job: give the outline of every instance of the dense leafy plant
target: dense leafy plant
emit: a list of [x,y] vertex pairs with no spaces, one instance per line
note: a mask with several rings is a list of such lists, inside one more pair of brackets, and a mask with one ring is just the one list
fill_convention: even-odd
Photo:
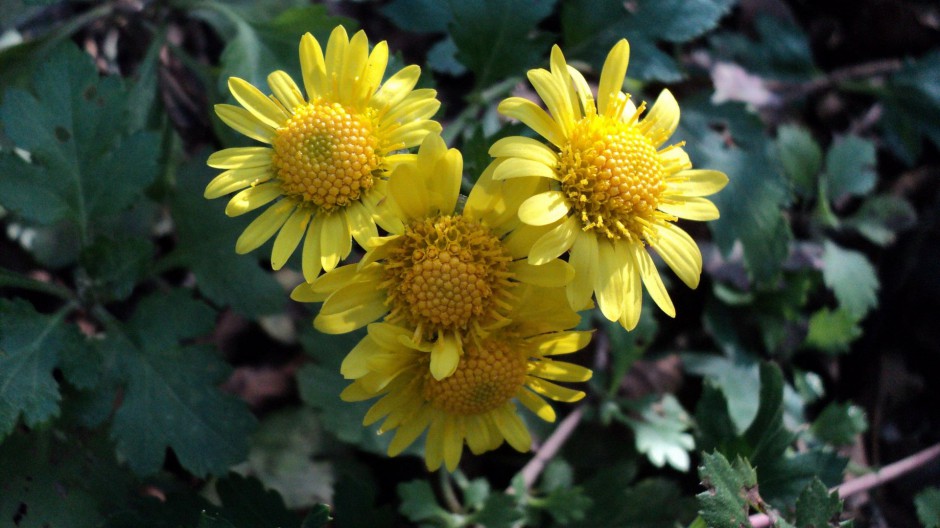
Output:
[[[0,524],[18,526],[252,527],[267,526],[482,526],[847,526],[863,509],[848,510],[833,489],[866,462],[849,456],[866,433],[875,454],[884,423],[878,406],[852,387],[867,385],[858,362],[888,360],[868,352],[885,331],[878,324],[908,281],[925,280],[925,309],[907,306],[899,318],[936,308],[935,252],[921,249],[937,236],[935,191],[940,141],[940,49],[929,46],[902,58],[842,70],[817,62],[799,1],[767,11],[729,1],[400,0],[313,5],[297,0],[208,2],[17,2],[0,4],[0,228]],[[296,44],[307,31],[323,44],[338,24],[352,34],[361,24],[375,41],[389,40],[391,73],[414,61],[424,66],[419,86],[437,88],[444,139],[463,153],[462,192],[466,195],[491,161],[489,149],[500,138],[536,135],[497,112],[498,102],[512,95],[537,100],[524,80],[527,69],[547,67],[553,42],[561,45],[569,62],[595,84],[609,49],[624,37],[632,44],[626,89],[637,101],[651,100],[665,84],[676,94],[683,114],[676,135],[696,165],[726,172],[730,183],[713,198],[722,218],[688,228],[706,257],[699,288],[686,291],[660,266],[677,308],[675,320],[654,309],[650,297],[631,331],[591,310],[583,311],[580,330],[594,330],[594,339],[578,361],[595,370],[583,402],[559,411],[555,425],[524,416],[537,448],[528,455],[505,449],[463,460],[456,472],[425,470],[419,444],[393,460],[385,456],[391,438],[361,424],[372,402],[343,402],[342,359],[366,333],[323,335],[309,324],[314,314],[287,296],[304,279],[299,251],[277,273],[268,270],[271,243],[245,257],[233,251],[249,220],[224,218],[224,204],[203,199],[204,187],[218,172],[204,165],[212,150],[249,145],[208,112],[211,104],[231,102],[230,76],[260,86],[278,68],[300,80]],[[908,518],[938,526],[937,487],[920,486],[905,496]],[[916,445],[937,441],[936,427],[912,434]]]

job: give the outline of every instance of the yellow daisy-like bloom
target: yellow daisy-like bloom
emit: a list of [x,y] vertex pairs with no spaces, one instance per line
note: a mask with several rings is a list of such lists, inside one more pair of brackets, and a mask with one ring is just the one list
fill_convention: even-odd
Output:
[[340,394],[345,401],[360,401],[381,397],[366,414],[363,423],[369,425],[384,418],[379,432],[396,431],[387,451],[390,456],[397,456],[426,430],[425,460],[429,470],[437,470],[443,463],[451,472],[457,468],[465,443],[475,455],[495,449],[505,441],[521,453],[530,449],[531,435],[517,412],[516,400],[545,421],[555,421],[555,411],[542,397],[564,402],[575,402],[585,397],[583,392],[561,386],[552,382],[582,382],[590,379],[592,372],[583,366],[556,360],[551,357],[577,351],[587,345],[591,337],[590,332],[564,331],[578,323],[579,318],[568,306],[563,291],[557,287],[558,295],[538,294],[520,305],[512,324],[478,341],[465,343],[464,353],[454,373],[445,379],[437,381],[429,372],[429,355],[426,350],[406,345],[412,332],[408,329],[386,323],[369,324],[368,335],[348,354],[340,369],[346,378],[356,380]]
[[495,170],[494,179],[510,181],[517,177],[540,176],[553,182],[550,189],[527,198],[518,209],[522,222],[536,226],[559,224],[534,244],[528,260],[534,265],[551,260],[570,250],[569,261],[577,271],[574,280],[566,287],[571,306],[583,306],[593,293],[604,316],[630,330],[636,326],[640,315],[643,284],[661,310],[673,317],[676,311],[646,246],[652,247],[687,286],[697,288],[702,268],[702,256],[694,240],[674,223],[678,218],[703,221],[717,219],[720,213],[711,201],[702,197],[717,193],[728,181],[725,174],[712,170],[691,170],[690,160],[681,143],[663,146],[678,126],[680,108],[669,90],[664,90],[648,113],[641,119],[646,103],[637,108],[621,90],[629,59],[629,44],[623,39],[611,49],[601,72],[596,104],[585,78],[575,69],[567,65],[560,49],[553,46],[549,71],[542,69],[529,70],[528,77],[548,109],[548,114],[533,102],[515,96],[500,103],[499,112],[521,121],[550,142],[551,146],[526,137],[509,137],[494,143],[489,154],[506,161]]
[[362,30],[349,39],[343,26],[336,27],[328,40],[325,57],[317,40],[308,33],[300,41],[300,60],[307,100],[289,75],[277,70],[267,78],[273,95],[269,96],[242,79],[230,78],[228,87],[241,106],[219,104],[214,108],[220,119],[235,130],[270,147],[229,148],[209,156],[208,166],[226,170],[207,184],[205,198],[216,198],[239,190],[226,207],[226,215],[235,216],[272,204],[243,231],[236,244],[237,253],[251,252],[276,234],[271,258],[273,269],[281,269],[303,239],[302,270],[307,281],[315,279],[322,269],[329,271],[351,252],[351,238],[362,244],[378,234],[376,224],[379,204],[387,194],[387,173],[399,163],[413,161],[413,156],[394,152],[418,145],[429,134],[438,134],[442,127],[429,119],[440,106],[433,89],[413,89],[419,77],[420,67],[407,66],[382,83],[388,60],[388,47],[384,41],[375,45],[370,54],[367,37]]
[[332,334],[349,332],[387,315],[387,322],[411,329],[414,347],[431,347],[430,370],[435,379],[443,379],[456,371],[464,342],[482,337],[511,321],[508,315],[516,298],[514,291],[520,283],[561,288],[575,275],[572,267],[560,259],[548,259],[538,267],[525,261],[533,241],[550,228],[523,226],[517,216],[518,202],[510,197],[531,195],[545,184],[538,178],[522,178],[509,182],[493,182],[492,175],[502,162],[493,163],[474,186],[461,212],[457,212],[463,160],[457,149],[448,149],[440,136],[428,136],[420,146],[415,165],[403,164],[396,167],[389,180],[390,208],[398,222],[389,222],[390,236],[373,239],[364,258],[357,264],[340,267],[308,284],[300,284],[291,295],[294,300],[305,302],[325,301],[313,324],[318,330]]

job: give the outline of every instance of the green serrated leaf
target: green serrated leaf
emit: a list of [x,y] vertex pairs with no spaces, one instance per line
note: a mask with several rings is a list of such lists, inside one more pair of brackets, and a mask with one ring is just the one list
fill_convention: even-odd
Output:
[[21,415],[27,427],[36,427],[59,415],[60,394],[58,384],[52,374],[60,360],[60,351],[82,347],[82,338],[75,329],[64,323],[66,311],[51,315],[40,314],[26,301],[0,299],[0,441],[12,431]]
[[844,309],[831,310],[826,307],[814,313],[810,318],[805,345],[832,354],[837,354],[847,352],[851,343],[862,335],[862,330],[858,325],[859,319]]
[[260,481],[252,477],[244,477],[235,473],[230,473],[226,478],[219,480],[216,484],[216,490],[222,502],[222,512],[226,518],[236,520],[239,526],[250,526],[254,528],[273,528],[292,527],[297,525],[298,518],[286,508],[282,499],[276,491],[265,489]]
[[[722,253],[729,254],[739,240],[743,249],[745,263],[753,280],[759,284],[771,284],[778,275],[788,252],[792,235],[783,211],[790,200],[789,185],[784,176],[776,170],[768,155],[771,146],[758,119],[746,111],[744,105],[727,103],[716,107],[700,97],[683,101],[683,117],[676,140],[686,140],[685,147],[696,167],[720,170],[728,175],[730,183],[719,193],[710,198],[721,212],[721,219],[707,223]],[[713,131],[714,126],[727,128],[727,136]]]
[[456,58],[475,74],[475,88],[481,89],[512,76],[521,76],[527,69],[535,66],[549,47],[546,40],[529,38],[536,25],[552,13],[556,0],[449,0],[452,20],[449,26],[449,33],[457,48]]
[[199,155],[181,168],[177,188],[171,199],[171,210],[178,239],[175,250],[158,265],[165,268],[186,267],[196,276],[198,288],[206,297],[221,306],[231,307],[234,311],[252,317],[276,313],[283,309],[285,298],[283,290],[271,274],[264,271],[255,260],[235,253],[235,242],[248,223],[248,218],[229,218],[224,213],[225,204],[223,200],[209,201],[203,198],[203,190],[215,172],[203,164],[205,156]]
[[708,490],[697,495],[701,509],[700,513],[710,528],[737,528],[750,525],[748,518],[749,509],[755,502],[757,479],[756,473],[746,459],[736,458],[733,465],[720,453],[703,453],[703,462],[699,469],[699,476]]
[[826,286],[832,289],[842,309],[858,319],[862,318],[873,308],[877,306],[878,298],[879,281],[874,267],[864,254],[851,250],[846,250],[828,240],[824,244],[824,248],[822,257],[823,277]]
[[842,511],[842,503],[837,492],[830,493],[824,484],[818,479],[814,478],[802,492],[796,502],[796,527],[801,528],[826,528],[831,526],[830,521]]
[[777,151],[784,169],[792,182],[796,192],[805,197],[811,197],[816,193],[817,187],[816,181],[822,166],[822,150],[807,129],[796,126],[782,126],[778,131],[776,143]]
[[760,386],[758,363],[753,359],[742,356],[725,357],[712,355],[698,354],[682,354],[682,359],[687,371],[705,377],[718,387],[723,395],[723,401],[727,400],[727,409],[726,413],[737,431],[743,431],[754,419],[758,411],[759,403],[754,397]]
[[439,505],[430,484],[425,480],[415,480],[398,484],[397,489],[401,501],[399,512],[412,521],[418,522],[427,521],[442,521],[448,526],[451,522],[451,514]]
[[924,136],[940,147],[940,89],[940,51],[934,51],[916,60],[908,60],[902,70],[889,79],[887,85],[877,91],[885,107],[881,123],[884,128],[886,142],[898,156],[911,166],[921,154]]
[[496,493],[488,496],[483,504],[481,509],[469,517],[468,521],[483,526],[497,528],[511,528],[524,518],[524,512],[518,507],[516,498],[502,493]]
[[677,43],[685,42],[697,37],[714,28],[722,16],[729,12],[736,0],[640,0],[627,3],[613,1],[578,0],[563,2],[561,19],[565,45],[563,49],[567,57],[587,60],[599,71],[608,52],[619,39],[628,37],[631,47],[630,68],[628,75],[632,78],[673,82],[680,80],[682,75],[674,59],[657,48],[656,43],[663,41]]
[[914,500],[918,518],[924,528],[940,528],[940,488],[936,487],[930,487],[923,490],[917,494]]
[[642,411],[643,421],[630,421],[634,432],[637,451],[645,454],[655,467],[662,467],[667,463],[672,467],[683,472],[688,470],[690,463],[689,452],[696,447],[693,437],[685,432],[689,427],[689,417],[675,397],[667,394],[658,402],[654,403]]
[[50,224],[66,219],[78,226],[80,242],[89,243],[101,220],[120,212],[141,198],[142,192],[156,177],[159,154],[157,134],[140,132],[125,138],[127,93],[119,79],[112,77],[100,79],[90,58],[69,43],[59,48],[34,72],[33,87],[36,95],[19,89],[8,89],[0,107],[0,121],[6,123],[6,133],[19,148],[29,152],[30,162],[10,153],[0,154],[0,204],[26,219],[41,224]]
[[454,76],[459,76],[464,74],[468,69],[458,61],[456,55],[458,50],[453,40],[449,37],[438,42],[428,51],[427,58],[428,66],[434,71]]
[[230,77],[239,77],[264,90],[267,85],[267,76],[275,70],[283,70],[300,80],[298,49],[300,38],[306,31],[312,33],[325,49],[330,32],[338,25],[343,25],[349,32],[355,30],[356,22],[348,18],[331,16],[325,5],[311,5],[278,10],[266,10],[265,15],[271,12],[281,13],[273,19],[257,18],[219,2],[209,2],[201,5],[209,12],[196,13],[205,18],[228,41],[220,58],[222,68],[219,74],[219,93],[228,94],[227,82]]
[[857,406],[845,403],[839,403],[833,402],[828,405],[816,419],[811,426],[811,431],[816,437],[825,442],[837,446],[844,446],[852,444],[858,435],[864,432],[867,428],[867,420],[864,410]]
[[437,0],[393,0],[381,8],[380,12],[400,28],[413,33],[426,33],[445,32],[452,18],[452,14],[449,4]]
[[129,297],[137,283],[145,276],[152,262],[154,248],[148,239],[134,238],[123,238],[115,240],[99,237],[80,254],[80,261],[88,275],[88,286],[92,288],[98,301],[104,303],[123,300]]
[[749,38],[739,32],[727,32],[714,35],[709,39],[718,57],[738,63],[750,72],[766,78],[788,81],[803,81],[812,78],[817,72],[808,36],[799,25],[791,21],[764,15],[757,18],[753,27],[757,35],[756,41]]
[[902,197],[890,195],[882,195],[866,200],[855,214],[843,220],[842,226],[854,230],[872,242],[882,247],[892,244],[895,240],[898,233],[912,227],[916,221],[917,217],[916,211],[910,203]]
[[6,439],[0,446],[0,512],[3,526],[23,528],[65,527],[74,528],[98,528],[104,520],[102,513],[120,509],[131,499],[136,482],[118,467],[110,445],[101,438],[87,435],[72,435],[64,431],[34,431],[27,433],[19,432]]
[[115,414],[111,432],[117,446],[135,472],[142,475],[153,474],[161,468],[167,447],[172,448],[183,466],[196,476],[225,473],[232,464],[242,461],[247,453],[248,435],[254,427],[255,420],[241,401],[220,392],[215,386],[226,377],[228,368],[207,346],[180,346],[178,341],[200,335],[210,329],[214,314],[203,304],[194,300],[186,293],[178,291],[145,299],[127,326],[125,335],[112,331],[108,338],[114,341],[122,376],[127,382],[123,402]]
[[829,201],[837,199],[845,195],[864,195],[871,191],[875,186],[877,175],[874,169],[876,161],[874,144],[867,140],[851,135],[836,141],[830,148],[826,155],[826,186]]
[[239,466],[238,471],[256,476],[268,487],[278,491],[289,509],[300,509],[315,506],[318,500],[332,495],[334,479],[330,463],[319,458],[325,443],[323,428],[316,413],[309,408],[300,407],[283,410],[266,416],[253,436],[247,463]]

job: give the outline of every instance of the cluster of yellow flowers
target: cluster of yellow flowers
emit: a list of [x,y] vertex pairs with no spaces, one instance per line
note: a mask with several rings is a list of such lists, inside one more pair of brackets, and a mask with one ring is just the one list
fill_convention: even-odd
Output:
[[[235,251],[246,254],[274,237],[271,266],[279,270],[302,242],[302,269],[305,280],[290,296],[297,301],[323,303],[313,325],[324,333],[339,334],[367,326],[367,334],[345,358],[340,373],[352,382],[340,396],[348,402],[378,398],[363,420],[366,425],[382,420],[381,431],[394,431],[388,454],[396,456],[426,431],[425,457],[428,468],[456,469],[465,443],[475,455],[498,447],[504,440],[519,452],[530,449],[531,435],[517,412],[516,401],[544,420],[554,421],[556,412],[543,398],[574,403],[586,395],[555,382],[585,382],[593,373],[586,367],[554,358],[584,348],[591,332],[571,330],[579,323],[578,311],[597,305],[606,318],[632,330],[640,315],[643,285],[661,310],[674,317],[675,309],[647,248],[652,248],[683,282],[695,289],[701,272],[702,256],[694,240],[674,223],[677,219],[710,220],[719,217],[715,205],[705,198],[728,183],[724,173],[693,169],[682,144],[665,145],[679,121],[679,107],[666,89],[647,113],[622,92],[629,54],[628,42],[622,39],[608,54],[595,96],[583,75],[567,64],[557,45],[552,50],[549,70],[532,69],[527,76],[547,108],[520,97],[509,97],[498,106],[502,115],[520,120],[547,141],[518,136],[498,140],[489,151],[494,158],[461,206],[462,156],[440,138],[441,125],[430,119],[440,106],[435,90],[415,88],[421,70],[409,65],[385,79],[389,50],[384,40],[371,48],[362,30],[350,39],[342,26],[334,29],[324,51],[309,33],[300,40],[300,59],[306,99],[291,77],[279,70],[267,77],[272,96],[236,77],[228,85],[239,105],[217,105],[216,114],[233,129],[268,146],[224,149],[209,156],[208,165],[225,170],[209,183],[204,195],[211,199],[235,192],[225,211],[232,217],[269,205],[239,237]],[[353,238],[366,252],[359,262],[338,266],[351,253]]]

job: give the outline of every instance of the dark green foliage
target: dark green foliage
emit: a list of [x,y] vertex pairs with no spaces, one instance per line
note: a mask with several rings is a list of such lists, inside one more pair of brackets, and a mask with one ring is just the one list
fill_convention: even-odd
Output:
[[627,4],[612,0],[597,1],[589,0],[565,1],[562,7],[562,26],[566,56],[588,60],[598,71],[611,47],[621,38],[629,38],[631,47],[631,65],[627,75],[633,78],[671,82],[679,81],[684,76],[675,60],[656,46],[657,42],[681,43],[700,36],[717,25],[720,18],[726,14],[736,2],[732,0],[698,0],[692,1],[670,0],[643,0]]

